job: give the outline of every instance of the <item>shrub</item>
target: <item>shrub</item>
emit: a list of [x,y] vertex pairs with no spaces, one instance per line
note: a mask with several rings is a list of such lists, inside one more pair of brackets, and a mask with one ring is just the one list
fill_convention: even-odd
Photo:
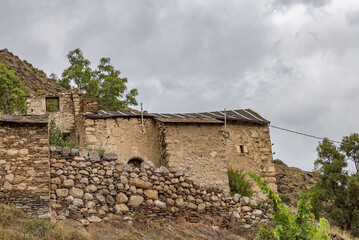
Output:
[[76,141],[74,137],[72,138],[67,137],[65,140],[63,137],[63,135],[60,129],[56,124],[54,120],[51,120],[50,123],[49,133],[49,137],[50,145],[59,146],[64,147],[77,148],[77,146]]
[[252,184],[248,181],[245,178],[246,174],[241,171],[239,172],[238,170],[228,169],[228,175],[230,190],[232,195],[235,195],[233,194],[237,193],[243,196],[247,196],[249,197],[253,195],[252,186]]
[[250,172],[245,173],[252,177],[259,187],[268,197],[270,201],[269,202],[273,209],[274,214],[270,217],[274,219],[275,228],[273,229],[271,234],[266,230],[262,228],[257,236],[257,240],[277,239],[281,240],[294,239],[298,240],[302,239],[321,240],[330,240],[329,234],[330,226],[328,222],[325,218],[321,218],[319,227],[315,226],[314,215],[311,211],[312,207],[307,194],[303,194],[298,203],[297,214],[293,213],[286,204],[284,204],[274,191],[265,184],[258,175]]

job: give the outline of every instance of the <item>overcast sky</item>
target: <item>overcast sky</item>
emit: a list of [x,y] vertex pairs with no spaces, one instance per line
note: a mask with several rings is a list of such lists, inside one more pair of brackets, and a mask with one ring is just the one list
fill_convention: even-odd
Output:
[[[205,0],[201,1],[171,0],[154,1],[150,0],[82,0],[53,0],[0,0],[1,17],[0,24],[0,49],[5,48],[49,74],[53,72],[59,76],[68,65],[66,54],[79,46],[95,68],[101,57],[110,57],[114,66],[129,80],[128,86],[139,90],[138,100],[144,104],[144,108],[150,112],[195,112],[250,108],[270,120],[272,125],[338,140],[352,132],[358,132],[359,72],[359,1],[347,0]],[[274,156],[293,166],[308,170],[313,168],[318,140],[296,135],[271,128]]]

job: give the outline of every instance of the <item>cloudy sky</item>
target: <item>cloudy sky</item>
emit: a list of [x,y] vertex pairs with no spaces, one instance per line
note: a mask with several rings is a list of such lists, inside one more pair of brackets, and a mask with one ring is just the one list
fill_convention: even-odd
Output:
[[[0,30],[0,49],[6,48],[49,74],[53,72],[59,76],[68,65],[66,54],[79,46],[95,68],[101,57],[110,57],[114,66],[122,71],[122,76],[129,78],[129,88],[137,88],[140,94],[138,100],[144,104],[145,109],[151,112],[193,112],[248,108],[257,111],[274,125],[306,133],[338,140],[352,132],[358,132],[359,100],[359,1],[347,0],[197,0],[102,0],[56,0],[0,0],[1,11]],[[316,156],[317,140],[271,128],[274,156],[281,159],[289,165],[311,170]]]

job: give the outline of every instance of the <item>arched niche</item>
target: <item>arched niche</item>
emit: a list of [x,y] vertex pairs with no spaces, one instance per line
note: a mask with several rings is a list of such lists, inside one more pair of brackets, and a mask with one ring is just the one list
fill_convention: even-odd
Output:
[[127,163],[129,165],[133,167],[134,168],[139,168],[141,167],[141,163],[144,161],[140,158],[136,157],[135,158],[131,158]]

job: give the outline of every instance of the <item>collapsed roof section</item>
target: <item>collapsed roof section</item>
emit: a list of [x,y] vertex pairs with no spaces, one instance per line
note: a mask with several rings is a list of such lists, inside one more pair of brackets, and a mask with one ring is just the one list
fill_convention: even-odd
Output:
[[[226,113],[223,111],[208,112],[194,113],[177,113],[173,114],[165,113],[150,113],[144,112],[143,115],[144,118],[152,118],[162,122],[169,123],[169,122],[174,123],[218,123],[222,124],[226,115],[227,122],[228,121],[245,122],[249,122],[261,124],[269,124],[270,122],[254,111],[250,109],[242,109],[240,110],[227,110]],[[119,118],[119,117],[130,118],[132,117],[139,118],[141,117],[141,113],[136,111],[125,112],[115,111],[107,111],[99,110],[97,114],[83,113],[87,118],[94,119]]]

